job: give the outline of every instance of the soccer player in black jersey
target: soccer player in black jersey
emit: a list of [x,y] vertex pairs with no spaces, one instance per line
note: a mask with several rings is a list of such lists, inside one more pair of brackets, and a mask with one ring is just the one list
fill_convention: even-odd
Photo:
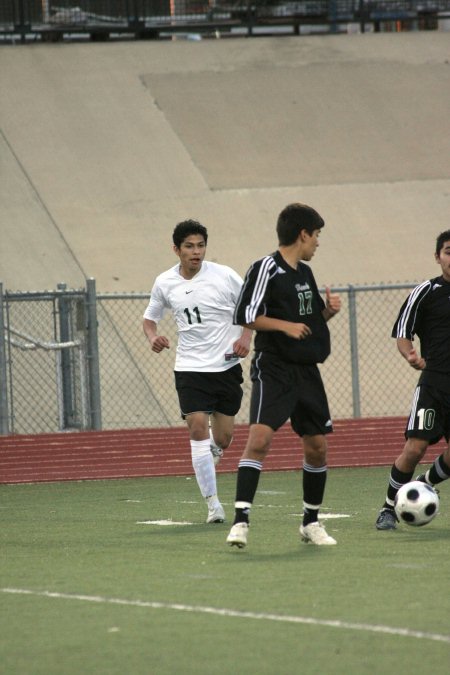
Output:
[[[429,445],[435,444],[443,437],[449,442],[450,430],[450,229],[437,236],[435,258],[442,271],[442,275],[424,282],[415,287],[402,306],[392,332],[392,337],[396,338],[398,349],[409,365],[421,373],[414,395],[410,414],[405,431],[406,444],[392,467],[385,501],[376,521],[376,528],[380,530],[394,530],[397,522],[394,507],[395,497],[401,486],[411,481],[417,465],[424,456]],[[450,478],[450,448],[449,445],[425,473],[418,476],[418,480],[434,485]],[[413,344],[414,336],[418,336],[420,343],[420,356]]]
[[277,225],[279,247],[277,251],[253,263],[247,272],[235,312],[234,322],[256,331],[251,371],[252,387],[249,436],[238,468],[234,522],[227,539],[228,544],[242,548],[248,543],[249,512],[253,502],[264,460],[269,450],[274,433],[290,418],[292,428],[303,440],[304,455],[303,472],[303,494],[304,514],[300,532],[303,540],[319,545],[337,544],[318,521],[318,512],[323,499],[327,473],[326,459],[327,449],[326,434],[333,431],[326,395],[317,363],[325,361],[330,352],[330,338],[327,321],[340,310],[340,297],[326,289],[326,302],[321,298],[311,268],[302,262],[311,260],[318,246],[319,234],[324,225],[322,217],[311,207],[298,203],[287,206],[279,215]]

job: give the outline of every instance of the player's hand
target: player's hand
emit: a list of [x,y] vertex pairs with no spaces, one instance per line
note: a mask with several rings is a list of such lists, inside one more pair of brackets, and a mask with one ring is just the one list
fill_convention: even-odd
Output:
[[286,329],[284,332],[291,338],[300,340],[305,338],[312,334],[311,330],[306,324],[300,323],[296,323],[286,322]]
[[159,353],[165,349],[165,348],[169,349],[170,347],[169,340],[164,336],[156,336],[151,339],[151,348],[153,352]]
[[233,354],[238,357],[243,358],[245,358],[248,354],[250,350],[249,346],[248,341],[239,339],[238,338],[233,345]]
[[419,356],[416,350],[414,348],[409,351],[406,357],[406,359],[411,366],[415,369],[420,370],[424,370],[426,362],[424,358]]
[[331,290],[329,286],[326,286],[325,290],[326,298],[326,309],[331,317],[339,312],[341,308],[341,300],[339,295],[335,293],[331,293]]

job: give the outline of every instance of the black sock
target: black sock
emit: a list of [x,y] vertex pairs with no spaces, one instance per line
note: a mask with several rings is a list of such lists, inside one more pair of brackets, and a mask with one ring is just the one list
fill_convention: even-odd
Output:
[[434,462],[434,463],[427,473],[427,481],[433,485],[440,483],[450,478],[450,468],[445,462],[442,453]]
[[327,476],[327,465],[318,468],[304,463],[303,468],[303,527],[318,520],[319,507],[322,503],[324,494]]
[[255,460],[241,460],[238,469],[235,508],[235,515],[233,524],[240,522],[249,522],[249,514],[257,488],[262,468],[262,463]]
[[414,472],[403,472],[398,469],[395,464],[392,467],[389,482],[386,499],[383,508],[387,508],[393,510],[395,497],[399,489],[405,484],[411,481]]
[[318,517],[319,509],[313,509],[309,507],[304,504],[303,509],[303,520],[302,522],[303,526],[306,526],[313,522],[317,522],[318,521]]

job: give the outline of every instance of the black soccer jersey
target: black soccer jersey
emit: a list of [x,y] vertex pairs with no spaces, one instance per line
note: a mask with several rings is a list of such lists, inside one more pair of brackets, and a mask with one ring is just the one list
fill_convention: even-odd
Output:
[[253,263],[247,272],[234,315],[234,322],[241,325],[250,324],[260,315],[297,323],[304,323],[310,327],[312,334],[304,339],[294,339],[279,331],[257,331],[255,338],[255,350],[276,355],[280,359],[287,362],[306,364],[312,364],[324,362],[330,352],[330,334],[325,320],[322,314],[325,304],[319,293],[312,271],[306,264],[299,262],[296,270],[286,263],[278,251]]
[[445,281],[441,276],[424,282],[415,287],[402,306],[392,331],[392,337],[413,340],[416,334],[420,340],[421,354],[427,363],[420,382],[440,383],[442,376],[450,383],[450,282]]

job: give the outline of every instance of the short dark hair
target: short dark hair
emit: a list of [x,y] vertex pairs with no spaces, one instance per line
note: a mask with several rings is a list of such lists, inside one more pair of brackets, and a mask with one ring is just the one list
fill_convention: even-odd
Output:
[[206,246],[208,237],[207,229],[201,223],[192,219],[188,219],[177,224],[173,232],[172,238],[175,246],[179,248],[185,239],[189,236],[193,234],[197,234],[202,235],[205,241]]
[[436,250],[435,252],[438,257],[440,253],[440,252],[444,245],[446,241],[450,241],[450,230],[447,230],[438,235],[436,242]]
[[277,222],[277,232],[279,245],[287,246],[293,244],[297,239],[302,229],[311,234],[316,230],[323,228],[325,224],[323,218],[311,207],[301,203],[292,203],[285,207],[279,215]]

